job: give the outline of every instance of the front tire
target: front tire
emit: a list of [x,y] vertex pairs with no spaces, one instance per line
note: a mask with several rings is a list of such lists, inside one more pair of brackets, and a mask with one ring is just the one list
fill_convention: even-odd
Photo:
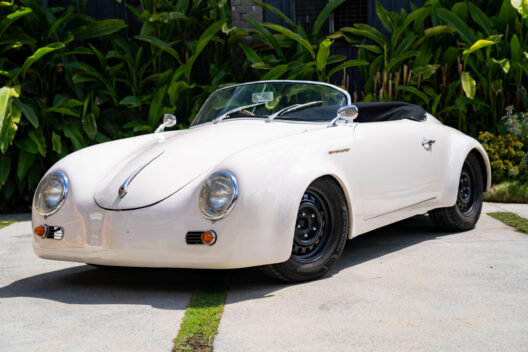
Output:
[[339,185],[334,179],[326,177],[315,180],[306,190],[300,204],[296,223],[291,257],[286,262],[277,264],[268,265],[260,267],[261,271],[270,276],[288,282],[298,282],[316,279],[327,273],[341,255],[347,239],[349,222],[347,202]]
[[474,228],[480,216],[483,200],[483,178],[480,164],[476,156],[471,152],[464,162],[459,181],[459,185],[456,204],[452,207],[435,209],[429,212],[429,217],[436,226],[449,231],[465,231]]

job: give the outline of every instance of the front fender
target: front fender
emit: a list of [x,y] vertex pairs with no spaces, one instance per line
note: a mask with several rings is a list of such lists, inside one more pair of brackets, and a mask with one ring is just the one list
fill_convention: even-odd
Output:
[[[290,256],[299,204],[305,191],[314,180],[323,176],[331,176],[339,183],[347,200],[350,216],[355,212],[350,200],[348,187],[339,175],[345,174],[340,165],[344,165],[342,155],[330,155],[329,150],[342,148],[352,137],[352,128],[343,126],[339,128],[346,137],[346,142],[338,137],[339,133],[326,129],[253,146],[237,153],[228,158],[216,166],[214,170],[225,170],[231,172],[236,176],[239,186],[239,198],[237,206],[243,208],[244,213],[251,217],[249,220],[257,227],[264,226],[271,227],[270,240],[265,246],[272,245],[281,253],[280,257],[287,261]],[[328,138],[331,131],[333,138]],[[352,225],[349,230],[350,235],[352,231]]]

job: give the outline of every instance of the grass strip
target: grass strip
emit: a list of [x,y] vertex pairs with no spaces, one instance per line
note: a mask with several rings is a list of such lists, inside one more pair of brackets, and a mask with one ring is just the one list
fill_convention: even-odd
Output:
[[528,234],[528,220],[514,213],[508,212],[489,212],[488,215],[502,222],[507,225],[512,227],[521,232]]
[[0,222],[0,229],[8,226],[18,221],[14,219],[1,219]]
[[220,320],[222,315],[227,294],[227,284],[225,278],[218,278],[213,277],[203,283],[200,288],[196,289],[191,298],[190,303],[185,313],[178,335],[174,341],[173,352],[193,351],[194,352],[209,352],[213,350],[213,342],[216,335]]

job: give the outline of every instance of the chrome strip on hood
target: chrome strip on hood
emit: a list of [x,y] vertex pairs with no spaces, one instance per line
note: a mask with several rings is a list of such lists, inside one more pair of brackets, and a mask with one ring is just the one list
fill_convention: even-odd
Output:
[[165,151],[162,151],[162,152],[136,169],[124,182],[119,188],[118,193],[119,197],[122,198],[127,194],[127,188],[128,186],[137,175],[138,174],[147,166],[156,159],[162,155]]

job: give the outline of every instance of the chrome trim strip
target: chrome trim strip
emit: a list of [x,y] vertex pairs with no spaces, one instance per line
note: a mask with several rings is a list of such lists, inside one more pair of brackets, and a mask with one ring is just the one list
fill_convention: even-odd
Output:
[[365,220],[365,221],[386,215],[402,210],[413,207],[414,206],[436,199],[438,197],[433,197],[410,205],[394,210],[381,214],[368,218],[363,219]]
[[152,159],[141,166],[134,171],[124,182],[119,188],[118,193],[119,197],[122,198],[127,194],[127,189],[129,185],[136,176],[147,166],[156,159],[162,155],[165,151],[163,151],[160,153]]

